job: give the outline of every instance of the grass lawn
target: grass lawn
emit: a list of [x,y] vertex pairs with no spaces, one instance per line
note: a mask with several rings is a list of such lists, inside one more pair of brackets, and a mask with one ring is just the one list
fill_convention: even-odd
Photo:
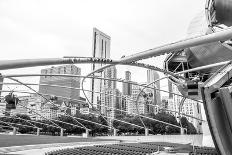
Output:
[[[78,138],[68,137],[50,136],[43,136],[25,135],[0,135],[0,147],[18,146],[25,145],[43,144],[58,143],[63,143],[80,142],[88,142],[101,141],[105,141],[104,139],[88,138]],[[107,141],[109,141],[108,138]]]

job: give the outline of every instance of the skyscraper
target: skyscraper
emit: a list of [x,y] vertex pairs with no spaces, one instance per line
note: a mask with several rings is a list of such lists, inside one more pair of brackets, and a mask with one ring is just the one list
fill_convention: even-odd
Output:
[[[120,109],[122,105],[121,93],[116,87],[116,81],[106,80],[105,79],[102,87],[101,96],[100,94],[101,101],[98,105],[100,104],[100,106],[98,106],[102,114],[103,114],[108,117],[107,118],[109,124],[111,127],[112,121],[115,117],[115,115],[118,111],[114,109]],[[115,66],[113,66],[106,69],[105,68],[104,74],[104,78],[111,79],[116,79],[117,77],[117,71]]]
[[[158,73],[156,71],[152,70],[147,70],[147,83],[151,83],[159,79],[160,78]],[[160,91],[158,91],[154,89],[153,94],[153,101],[155,105],[159,105],[161,104],[161,100]],[[155,88],[160,89],[160,81],[155,82],[153,85],[150,85]]]
[[122,100],[121,96],[121,92],[117,89],[104,89],[102,93],[101,104],[101,113],[111,118],[112,119],[116,118],[115,117],[115,115],[118,111],[114,109],[121,109]]
[[[123,87],[122,91],[123,95],[131,95],[132,93],[132,84],[127,83],[123,83]],[[130,71],[126,71],[125,74],[125,80],[127,81],[131,81],[131,72]]]
[[[57,96],[59,100],[64,100],[64,98],[71,99],[69,98],[79,100],[80,94],[80,90],[74,88],[80,88],[80,78],[78,77],[72,77],[52,76],[46,76],[46,75],[40,77],[40,81],[39,92],[43,94],[46,94],[52,96]],[[82,70],[74,65],[63,65],[65,66],[53,67],[41,70],[41,74],[67,74],[80,75]],[[61,87],[55,87],[56,85]],[[68,88],[63,88],[65,87],[66,87]],[[64,87],[62,88],[63,85]]]
[[170,93],[169,94],[169,98],[173,98],[173,96],[172,91],[173,93],[172,87],[172,83],[169,79],[168,81],[168,90]]
[[[1,76],[1,72],[0,75],[0,83],[4,82],[3,81],[3,78]],[[0,90],[3,90],[2,89],[3,84],[0,84]],[[1,91],[0,92],[0,97],[1,95]]]
[[[190,99],[186,99],[183,104],[181,112],[185,114],[190,115],[196,118],[201,119],[202,119],[201,107],[199,102]],[[180,103],[183,98],[182,96],[174,95],[173,96],[173,97],[168,99],[168,109],[174,111],[179,111],[179,109]],[[198,120],[191,117],[185,117],[187,118],[189,122],[193,123],[193,124],[196,129],[198,133],[202,133],[202,130],[201,121]],[[172,84],[171,83],[172,89],[172,91],[176,94],[180,94],[180,93],[176,85]],[[179,115],[178,113],[170,112],[171,113],[176,117]]]
[[[93,50],[92,57],[101,58],[110,58],[110,40],[111,40],[110,36],[109,36],[95,28],[93,30]],[[91,101],[96,108],[97,106],[97,105],[101,100],[101,95],[98,93],[94,93],[94,91],[99,92],[101,92],[103,88],[102,87],[103,85],[102,80],[98,79],[92,79],[90,85],[91,88],[89,89],[92,91],[90,97]],[[94,62],[91,68],[92,71],[102,67],[103,64],[96,64]],[[104,74],[101,72],[97,72],[99,73],[95,73],[94,76],[97,76],[102,77]]]
[[[147,115],[148,114],[154,113],[153,107],[149,105],[151,102],[152,98],[148,97],[150,96],[144,97],[145,93],[147,96],[152,90],[149,88],[147,88],[143,90],[138,99],[138,110],[139,114]],[[137,113],[136,103],[137,97],[140,92],[143,88],[142,86],[134,85],[132,85],[132,95],[130,96],[125,96],[126,108],[127,113],[129,114],[133,114],[133,115]]]
[[[116,79],[117,75],[117,71],[115,66],[111,66],[113,67],[109,67],[105,69],[104,74],[104,78],[112,79]],[[116,89],[116,81],[106,80],[105,79],[102,87],[105,89]]]

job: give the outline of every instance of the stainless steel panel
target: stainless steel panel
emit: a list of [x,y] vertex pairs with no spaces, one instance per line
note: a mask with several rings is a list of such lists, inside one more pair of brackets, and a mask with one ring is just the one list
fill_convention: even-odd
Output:
[[217,21],[222,24],[224,24],[228,26],[232,26],[232,0],[215,0],[215,1],[216,17]]
[[[223,44],[219,42],[215,42],[213,43],[207,44],[190,48],[186,49],[185,50],[186,54],[189,64],[192,68],[203,66],[211,64],[225,61],[232,60],[232,52],[231,48],[226,48],[228,47],[223,46]],[[202,72],[213,72],[219,68],[216,67],[201,71]]]

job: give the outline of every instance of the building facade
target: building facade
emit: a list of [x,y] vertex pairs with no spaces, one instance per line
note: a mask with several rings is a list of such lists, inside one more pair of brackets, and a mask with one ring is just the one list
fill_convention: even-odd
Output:
[[136,102],[137,98],[138,94],[139,94],[143,87],[136,85],[132,85],[132,95],[130,96],[125,96],[126,105],[126,109],[127,113],[133,115],[138,113],[139,111],[139,114],[147,115],[153,113],[154,113],[154,108],[155,107],[151,106],[152,102],[152,96],[149,96],[149,95],[152,91],[152,90],[147,88],[143,90],[138,99],[138,111],[137,108]]
[[[110,58],[110,43],[111,39],[110,36],[109,36],[95,28],[93,30],[93,45],[92,49],[93,53],[92,52],[92,57],[99,58]],[[97,104],[100,103],[101,99],[101,95],[98,93],[94,93],[97,92],[101,92],[103,89],[103,81],[100,79],[91,79],[90,86],[90,90],[92,91],[90,94],[90,100],[92,104],[96,107],[97,107]],[[91,67],[91,71],[95,70],[103,66],[103,64],[97,63],[93,63]],[[94,75],[92,76],[103,77],[104,73],[102,72],[97,72],[99,73],[94,73]]]
[[1,100],[0,105],[0,116],[5,116],[6,106],[6,102],[3,100]]
[[[197,131],[197,133],[202,133],[202,125],[201,127],[202,122],[196,119],[192,118],[193,117],[197,118],[200,119],[202,119],[201,107],[199,102],[190,99],[186,99],[181,109],[181,113],[183,113],[192,116],[192,117],[187,117],[185,116],[189,122],[191,122],[193,124]],[[168,110],[176,111],[178,112],[181,101],[183,97],[175,95],[173,95],[173,97],[168,99]],[[173,84],[172,85],[172,89],[173,93],[177,94],[181,94],[180,93],[177,87]],[[179,118],[180,117],[178,113],[175,112],[168,112],[172,114],[177,118]],[[182,116],[184,115],[180,115]]]
[[121,93],[118,89],[114,89],[108,88],[110,89],[104,89],[102,93],[101,104],[101,108],[100,106],[101,111],[101,115],[102,114],[106,116],[109,123],[110,125],[112,122],[112,121],[116,116],[116,114],[122,113],[119,111],[115,109],[121,109],[122,102],[122,98]]
[[[128,83],[123,83],[122,86],[122,94],[125,95],[131,95],[132,93],[132,84]],[[131,72],[130,71],[126,71],[125,74],[125,81],[129,82],[130,80],[131,82]]]
[[1,93],[3,85],[3,78],[1,76],[1,72],[0,75],[0,88],[1,92],[0,90],[0,95],[1,97]]
[[55,119],[61,115],[62,113],[62,111],[58,108],[52,104],[51,103],[48,103],[44,104],[41,108],[40,114],[41,116],[41,120],[51,119]]
[[[117,70],[115,66],[111,66],[113,67],[109,67],[105,69],[104,74],[104,78],[111,79],[116,79],[117,77]],[[118,83],[116,83],[117,81],[108,80],[104,80],[104,82],[102,86],[103,90],[106,89],[116,89],[116,85]]]
[[47,74],[64,74],[81,75],[81,69],[77,67],[74,65],[65,65],[63,66],[53,67],[41,70],[41,74],[46,74],[44,75],[46,76],[41,76],[40,79],[39,93],[43,94],[46,96],[55,96],[59,99],[57,100],[66,100],[68,101],[72,99],[79,100],[80,94],[80,78],[78,77],[70,77],[54,76],[46,75]]
[[[147,82],[148,84],[153,82],[159,79],[160,79],[160,78],[159,74],[155,71],[153,70],[147,70]],[[153,92],[153,104],[156,105],[160,105],[161,103],[161,98],[160,91],[154,89]],[[160,89],[160,81],[159,81],[155,82],[155,83],[150,86],[154,88]]]
[[29,96],[24,99],[27,99],[28,104],[27,105],[27,115],[33,120],[41,120],[41,115],[40,117],[41,111],[42,101],[42,97],[41,97],[37,95],[31,95],[33,96]]

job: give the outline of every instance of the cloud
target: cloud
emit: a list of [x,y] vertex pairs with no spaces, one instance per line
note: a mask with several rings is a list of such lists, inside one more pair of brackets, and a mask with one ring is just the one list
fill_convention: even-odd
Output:
[[[148,0],[144,1],[140,0],[87,0],[71,0],[67,1],[61,0],[49,0],[45,1],[35,0],[9,1],[3,0],[0,3],[0,46],[1,60],[12,59],[35,58],[60,57],[71,55],[72,56],[91,56],[92,52],[92,28],[96,27],[107,34],[111,36],[111,59],[118,59],[123,55],[128,55],[155,47],[169,42],[178,40],[185,37],[187,28],[189,23],[196,13],[204,10],[204,1],[200,0],[189,1],[183,0]],[[143,69],[137,69],[133,71],[134,81],[146,81],[144,74],[139,74],[147,71]],[[148,63],[162,67],[163,57],[145,61]],[[14,72],[40,72],[40,68],[34,69],[29,68],[27,69],[19,69]],[[118,77],[123,77],[126,66],[118,71]],[[85,74],[90,70],[90,66],[84,65],[86,69],[82,69],[82,73]],[[11,70],[2,72],[10,73],[15,71]]]

